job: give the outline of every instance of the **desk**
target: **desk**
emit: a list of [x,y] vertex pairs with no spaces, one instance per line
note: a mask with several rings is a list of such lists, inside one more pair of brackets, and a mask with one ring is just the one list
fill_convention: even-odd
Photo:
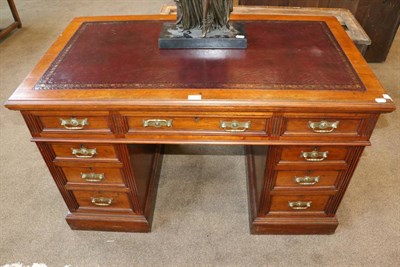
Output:
[[72,229],[150,232],[162,157],[162,144],[216,144],[245,145],[247,153],[248,195],[251,233],[260,234],[329,234],[334,232],[338,224],[335,214],[365,146],[370,145],[369,139],[380,114],[393,111],[395,107],[391,100],[383,98],[384,90],[336,19],[332,17],[238,15],[231,18],[245,23],[249,47],[245,50],[158,50],[157,41],[163,21],[174,20],[174,16],[76,17],[6,103],[7,107],[21,112],[38,147],[70,212],[66,219]]

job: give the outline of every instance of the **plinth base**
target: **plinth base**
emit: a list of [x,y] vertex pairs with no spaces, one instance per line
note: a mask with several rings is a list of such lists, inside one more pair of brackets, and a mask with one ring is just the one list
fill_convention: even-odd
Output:
[[162,49],[243,49],[247,48],[247,41],[243,23],[233,23],[230,29],[222,30],[212,30],[207,33],[207,37],[203,38],[201,29],[184,30],[177,27],[175,23],[164,23],[159,39],[159,48]]
[[320,234],[333,234],[338,226],[338,220],[334,217],[309,218],[283,217],[279,218],[269,217],[260,217],[252,218],[251,214],[250,225],[250,232],[253,234],[270,234],[283,235]]
[[72,230],[92,230],[103,231],[136,232],[151,232],[151,222],[143,215],[123,216],[125,215],[104,216],[104,214],[83,214],[71,213],[67,215],[66,220]]

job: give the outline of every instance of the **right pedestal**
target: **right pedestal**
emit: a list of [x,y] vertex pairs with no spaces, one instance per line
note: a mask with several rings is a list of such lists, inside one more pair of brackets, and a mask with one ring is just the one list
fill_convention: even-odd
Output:
[[333,234],[338,225],[335,215],[338,207],[347,187],[364,147],[360,146],[318,146],[286,145],[284,146],[247,146],[247,163],[248,185],[250,228],[252,234]]

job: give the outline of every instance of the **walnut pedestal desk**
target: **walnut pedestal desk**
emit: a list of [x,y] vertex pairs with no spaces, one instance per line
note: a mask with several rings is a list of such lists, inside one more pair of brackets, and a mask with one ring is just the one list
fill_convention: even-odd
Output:
[[249,47],[242,50],[192,49],[158,50],[158,38],[163,22],[175,20],[172,16],[93,17],[74,19],[30,74],[5,104],[9,109],[20,110],[70,212],[66,219],[72,229],[150,232],[162,159],[162,144],[214,144],[243,145],[246,149],[250,230],[256,234],[329,234],[334,232],[338,224],[335,214],[365,146],[370,145],[369,139],[380,114],[394,111],[394,103],[383,97],[384,90],[354,45],[334,17],[315,17],[240,15],[231,18],[245,24]]

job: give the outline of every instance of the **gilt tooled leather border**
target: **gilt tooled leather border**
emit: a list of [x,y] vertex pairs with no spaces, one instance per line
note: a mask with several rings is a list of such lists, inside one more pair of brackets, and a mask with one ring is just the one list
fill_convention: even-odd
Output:
[[[70,51],[88,25],[95,24],[135,23],[134,21],[113,21],[111,22],[87,22],[83,23],[69,41],[34,87],[35,90],[77,89],[150,89],[154,88],[159,89],[187,89],[194,88],[199,89],[203,88],[222,89],[249,89],[292,90],[335,90],[358,91],[364,91],[365,87],[340,46],[325,22],[321,21],[312,21],[315,23],[319,23],[326,34],[341,60],[342,65],[352,82],[351,84],[282,84],[276,83],[272,84],[260,83],[220,83],[196,82],[188,84],[178,83],[86,83],[62,83],[53,81],[53,75]],[[285,23],[304,22],[306,21],[263,21],[263,23]]]

